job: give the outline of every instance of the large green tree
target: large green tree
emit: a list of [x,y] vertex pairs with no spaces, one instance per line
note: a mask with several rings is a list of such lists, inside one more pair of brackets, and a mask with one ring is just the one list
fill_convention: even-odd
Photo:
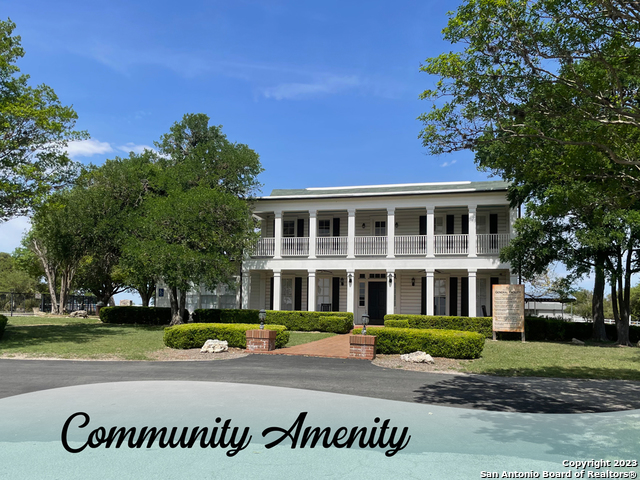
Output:
[[52,88],[44,84],[34,87],[28,84],[29,76],[21,73],[15,62],[24,55],[20,37],[12,35],[16,25],[9,20],[0,22],[0,223],[16,215],[28,213],[35,201],[57,188],[68,184],[76,175],[76,165],[69,158],[65,151],[68,141],[86,138],[86,133],[73,130],[77,116],[71,107],[62,105]]
[[186,293],[193,285],[203,284],[213,289],[220,283],[231,283],[238,272],[244,253],[256,240],[255,226],[251,213],[250,199],[258,187],[257,175],[262,171],[258,155],[246,145],[230,142],[218,126],[210,126],[208,117],[203,114],[188,114],[155,144],[159,151],[157,163],[159,171],[153,194],[142,203],[140,215],[136,217],[130,227],[132,235],[126,244],[124,254],[124,267],[149,269],[153,277],[161,279],[167,285],[172,309],[172,324],[181,323],[187,320],[184,316]]
[[505,254],[519,268],[543,269],[552,261],[561,260],[578,273],[595,268],[594,319],[601,319],[605,274],[619,302],[618,342],[625,343],[628,338],[629,282],[637,263],[635,248],[638,240],[635,214],[640,196],[639,104],[640,51],[637,47],[640,29],[639,3],[610,0],[467,0],[451,17],[443,36],[463,49],[428,59],[422,70],[441,77],[435,88],[425,91],[421,97],[434,101],[433,109],[420,117],[425,124],[420,136],[432,154],[471,149],[479,166],[512,182],[510,196],[513,204],[529,202],[530,223],[519,222],[521,238]]

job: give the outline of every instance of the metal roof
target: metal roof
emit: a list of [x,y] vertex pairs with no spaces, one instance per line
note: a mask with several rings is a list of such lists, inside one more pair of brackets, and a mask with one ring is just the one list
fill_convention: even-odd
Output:
[[434,194],[449,193],[479,192],[506,191],[510,183],[502,181],[492,181],[478,182],[463,181],[459,182],[417,183],[407,184],[373,185],[317,188],[295,189],[274,189],[269,196],[260,197],[261,200],[272,200],[290,198],[307,198],[348,197],[392,195]]

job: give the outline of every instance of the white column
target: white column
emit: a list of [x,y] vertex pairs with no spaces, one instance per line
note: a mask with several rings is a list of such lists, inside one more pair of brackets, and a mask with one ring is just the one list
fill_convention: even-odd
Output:
[[273,274],[274,278],[273,287],[273,310],[280,310],[281,306],[281,272],[274,270]]
[[388,208],[387,211],[387,258],[395,258],[395,208]]
[[477,273],[475,269],[473,270],[469,269],[468,272],[468,290],[469,298],[468,302],[469,306],[469,317],[476,317],[477,313],[476,298],[477,300],[476,273]]
[[[275,243],[274,252],[274,259],[281,259],[282,230],[282,211],[275,211],[274,232]],[[279,300],[278,303],[279,306]]]
[[259,305],[261,305],[261,308],[265,309],[265,310],[269,308],[268,301],[266,294],[266,290],[267,278],[264,272],[262,272],[260,276],[260,300]]
[[519,283],[519,279],[518,275],[512,274],[510,276],[510,284],[512,285],[516,285]]
[[386,314],[395,314],[394,298],[394,294],[396,286],[395,270],[387,270],[387,310]]
[[347,312],[354,313],[355,311],[354,295],[355,287],[355,271],[351,270],[347,270]]
[[476,243],[477,233],[476,213],[477,205],[469,205],[468,218],[468,227],[469,231],[468,236],[468,257],[477,257],[477,241]]
[[316,247],[317,227],[316,210],[309,210],[309,258],[316,258]]
[[427,257],[434,257],[435,242],[434,235],[435,230],[434,209],[433,207],[428,207],[427,210],[426,222],[427,224]]
[[426,315],[434,315],[434,269],[427,269],[426,272]]
[[242,271],[242,288],[241,309],[248,309],[250,304],[251,286],[251,276],[250,271]]
[[316,270],[308,270],[308,311],[316,311]]
[[509,231],[511,239],[513,239],[514,238],[516,234],[514,226],[516,220],[518,216],[518,208],[510,208],[509,213]]
[[347,258],[355,258],[355,209],[348,209],[348,236],[347,243],[348,241],[347,250]]

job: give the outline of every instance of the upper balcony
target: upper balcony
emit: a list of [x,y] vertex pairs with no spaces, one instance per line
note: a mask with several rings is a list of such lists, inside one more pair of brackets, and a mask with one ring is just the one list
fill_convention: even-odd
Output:
[[515,214],[507,205],[471,206],[464,206],[369,209],[287,211],[259,212],[262,234],[252,254],[253,257],[282,258],[300,257],[307,258],[338,257],[353,258],[359,257],[454,256],[496,256],[510,241]]
[[[469,255],[469,234],[451,234],[449,235],[435,235],[431,242],[433,246],[433,253],[438,256],[444,255],[459,256]],[[402,235],[393,237],[394,256],[428,256],[428,245],[429,241],[427,235]],[[354,246],[354,256],[388,256],[388,236],[358,236],[353,238]],[[347,257],[351,238],[347,237],[316,237],[315,257]],[[510,242],[510,234],[476,234],[476,255],[499,255],[501,249]],[[309,245],[310,239],[306,237],[281,238],[281,257],[309,257]],[[259,238],[253,257],[274,257],[276,239],[272,237]]]

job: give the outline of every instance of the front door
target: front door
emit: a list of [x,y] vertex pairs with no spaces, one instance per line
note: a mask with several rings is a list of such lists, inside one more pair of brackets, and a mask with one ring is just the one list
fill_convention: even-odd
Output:
[[370,320],[370,324],[375,325],[383,325],[387,307],[386,305],[387,295],[385,282],[369,282],[368,287],[368,312]]

